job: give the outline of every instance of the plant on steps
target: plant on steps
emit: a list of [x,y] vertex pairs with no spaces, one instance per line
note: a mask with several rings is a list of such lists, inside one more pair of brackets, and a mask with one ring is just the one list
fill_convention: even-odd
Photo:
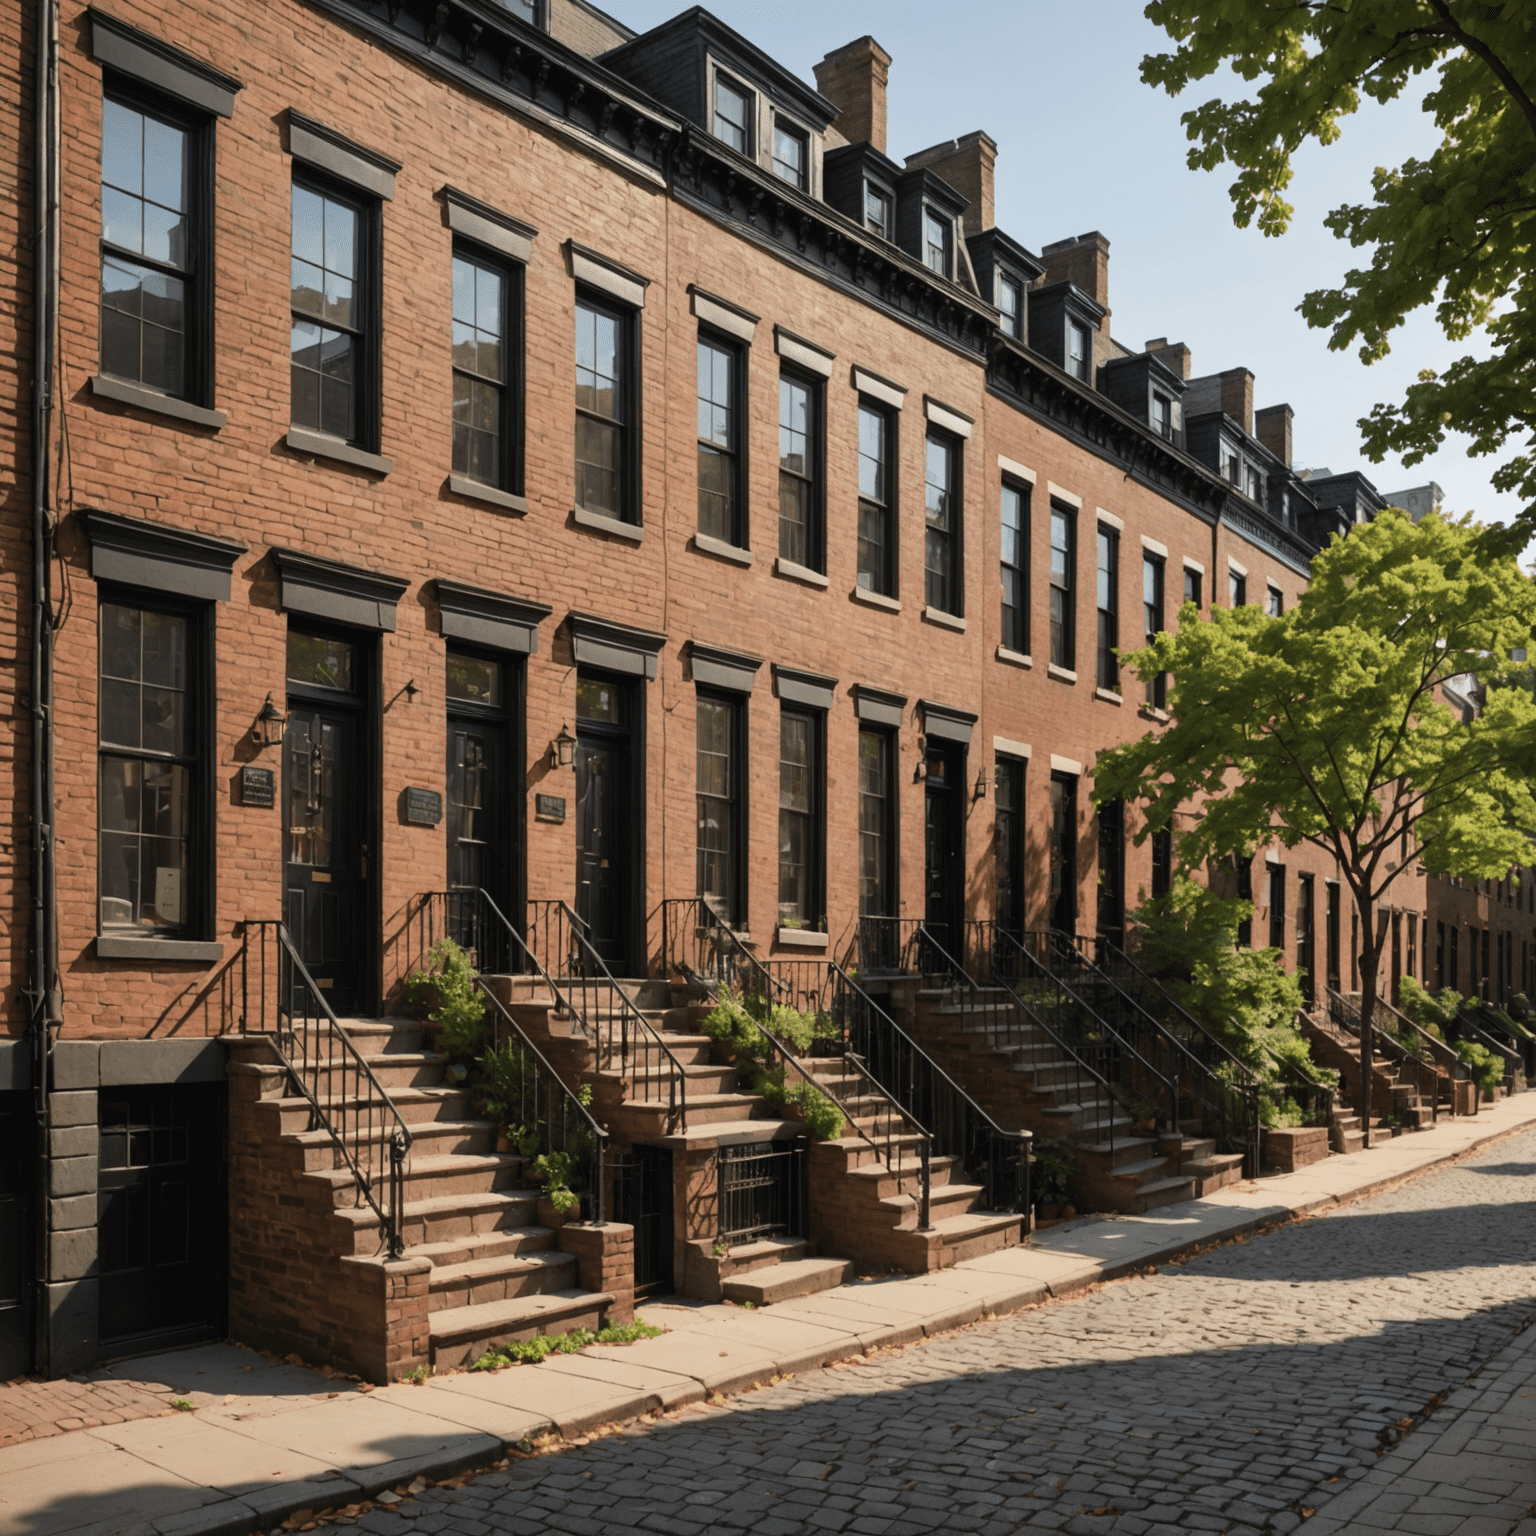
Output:
[[1464,1040],[1456,1045],[1457,1052],[1470,1069],[1481,1094],[1489,1097],[1504,1081],[1504,1068],[1500,1059],[1486,1047],[1474,1041]]
[[1441,1040],[1445,1039],[1444,1030],[1453,1024],[1465,1001],[1460,993],[1450,988],[1444,988],[1437,994],[1432,994],[1425,989],[1411,976],[1403,975],[1398,983],[1401,1009],[1404,1014],[1428,1033]]
[[405,988],[412,1003],[428,1007],[428,1020],[440,1027],[440,1048],[444,1054],[456,1061],[467,1061],[479,1055],[484,1041],[485,999],[476,985],[476,972],[465,950],[452,939],[445,938],[435,942],[427,954],[427,966],[410,974]]
[[[580,1198],[572,1186],[583,1182],[580,1176],[593,1149],[593,1137],[587,1129],[566,1130],[564,1148],[550,1147],[550,1125],[539,1110],[544,1097],[537,1076],[537,1064],[533,1056],[513,1039],[487,1050],[478,1063],[476,1092],[488,1114],[523,1159],[530,1159],[529,1171],[542,1185],[545,1196],[559,1213],[567,1213],[579,1206]],[[593,1096],[591,1084],[581,1084],[575,1092],[581,1106],[590,1107]]]
[[1072,1154],[1066,1143],[1038,1135],[1034,1140],[1032,1151],[1031,1185],[1034,1201],[1037,1207],[1059,1208],[1068,1201],[1070,1194],[1070,1182],[1073,1170]]

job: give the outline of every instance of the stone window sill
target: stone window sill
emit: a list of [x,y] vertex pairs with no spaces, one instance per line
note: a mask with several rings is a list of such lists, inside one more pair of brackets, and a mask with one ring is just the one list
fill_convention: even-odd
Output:
[[1047,670],[1049,676],[1057,680],[1072,684],[1079,680],[1076,671],[1061,667],[1053,663],[1048,663]]
[[173,397],[131,382],[98,375],[89,380],[93,395],[187,423],[217,430],[226,425],[227,415],[223,412],[210,409]]
[[307,429],[291,428],[285,438],[286,446],[293,451],[346,464],[381,476],[391,473],[392,462],[389,458],[357,448],[341,439]]
[[453,495],[494,507],[520,516],[529,513],[529,503],[526,497],[509,493],[460,474],[450,474],[447,487]]
[[1124,703],[1123,695],[1118,692],[1098,686],[1095,690],[1095,698],[1112,703],[1118,707]]
[[215,963],[222,959],[225,946],[220,942],[104,934],[96,939],[96,952],[99,959],[169,962]]
[[967,621],[962,617],[950,614],[931,606],[925,606],[922,618],[927,622],[962,633],[967,630]]
[[1158,706],[1147,704],[1143,704],[1139,712],[1161,723],[1167,723],[1170,718],[1166,710]]
[[781,557],[776,559],[774,569],[776,575],[814,587],[825,589],[829,587],[829,580],[825,575]]
[[998,661],[1030,670],[1033,666],[1032,656],[1014,651],[999,644],[994,655]]
[[755,563],[755,552],[701,533],[695,533],[692,540],[693,546],[697,552],[716,557],[744,567],[752,567]]
[[902,612],[902,605],[899,600],[856,585],[850,595],[854,601],[895,613]]
[[637,544],[643,541],[645,534],[643,527],[617,519],[605,513],[596,512],[576,505],[571,512],[572,521],[577,526],[616,537]]
[[829,946],[829,934],[820,931],[779,927],[776,932],[776,942],[785,945],[826,950]]

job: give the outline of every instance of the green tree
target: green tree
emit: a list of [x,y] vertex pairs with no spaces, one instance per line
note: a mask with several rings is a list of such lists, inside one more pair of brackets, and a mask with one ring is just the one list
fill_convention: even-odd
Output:
[[1226,65],[1253,89],[1240,100],[1214,99],[1184,114],[1191,167],[1210,170],[1229,162],[1238,172],[1231,186],[1235,223],[1279,236],[1294,212],[1283,196],[1292,178],[1292,158],[1308,139],[1332,144],[1364,98],[1391,103],[1426,77],[1423,105],[1441,136],[1433,155],[1374,172],[1371,203],[1340,206],[1325,221],[1335,235],[1371,252],[1370,265],[1348,271],[1341,287],[1308,292],[1299,308],[1311,326],[1331,329],[1330,346],[1339,351],[1357,343],[1361,360],[1371,363],[1388,353],[1391,335],[1411,313],[1432,305],[1445,336],[1459,342],[1484,325],[1493,351],[1485,360],[1462,355],[1439,375],[1425,370],[1397,405],[1378,404],[1361,423],[1366,454],[1374,461],[1397,452],[1410,467],[1436,448],[1449,430],[1470,433],[1474,455],[1497,453],[1512,437],[1522,448],[1493,474],[1493,485],[1524,497],[1526,523],[1536,523],[1536,262],[1536,5],[1487,0],[1152,0],[1144,13],[1176,43],[1173,52],[1145,57],[1141,77],[1175,95]]
[[[1336,860],[1360,915],[1364,1084],[1368,1114],[1372,1025],[1386,925],[1377,914],[1394,881],[1416,865],[1473,878],[1502,876],[1516,863],[1527,862],[1536,813],[1530,769],[1536,745],[1536,701],[1527,687],[1498,685],[1521,675],[1536,616],[1536,586],[1482,528],[1429,516],[1416,528],[1402,511],[1390,510],[1332,543],[1314,560],[1310,587],[1292,611],[1276,619],[1251,606],[1212,609],[1205,620],[1187,603],[1176,630],[1124,659],[1143,679],[1170,673],[1169,727],[1101,754],[1095,768],[1094,800],[1136,799],[1147,807],[1139,839],[1172,825],[1176,810],[1198,807],[1198,819],[1178,837],[1178,862],[1185,871],[1270,843],[1314,845]],[[1488,686],[1484,710],[1468,723],[1437,696],[1438,683],[1474,670]]]

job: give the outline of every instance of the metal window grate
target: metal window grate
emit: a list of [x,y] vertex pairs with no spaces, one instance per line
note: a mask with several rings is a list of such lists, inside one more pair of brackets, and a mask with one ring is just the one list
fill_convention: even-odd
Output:
[[719,1178],[720,1236],[723,1242],[740,1243],[773,1236],[804,1237],[806,1139],[801,1137],[787,1143],[760,1142],[719,1149]]

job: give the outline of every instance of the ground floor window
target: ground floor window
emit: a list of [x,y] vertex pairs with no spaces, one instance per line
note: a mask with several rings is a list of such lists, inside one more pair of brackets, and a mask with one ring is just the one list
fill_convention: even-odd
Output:
[[1021,938],[1026,927],[1024,862],[1025,810],[1024,763],[1016,758],[998,757],[995,771],[995,851],[997,888],[996,903],[996,921],[1005,932]]
[[860,916],[890,916],[896,913],[895,875],[895,804],[892,765],[894,743],[888,731],[866,728],[859,731],[859,808]]
[[815,714],[785,709],[781,716],[779,764],[779,895],[778,920],[781,927],[814,928],[820,919],[821,818],[820,791],[820,722]]
[[745,920],[740,894],[741,790],[740,757],[740,705],[731,700],[700,694],[696,704],[697,726],[696,764],[697,784],[697,891],[732,925],[740,926]]

